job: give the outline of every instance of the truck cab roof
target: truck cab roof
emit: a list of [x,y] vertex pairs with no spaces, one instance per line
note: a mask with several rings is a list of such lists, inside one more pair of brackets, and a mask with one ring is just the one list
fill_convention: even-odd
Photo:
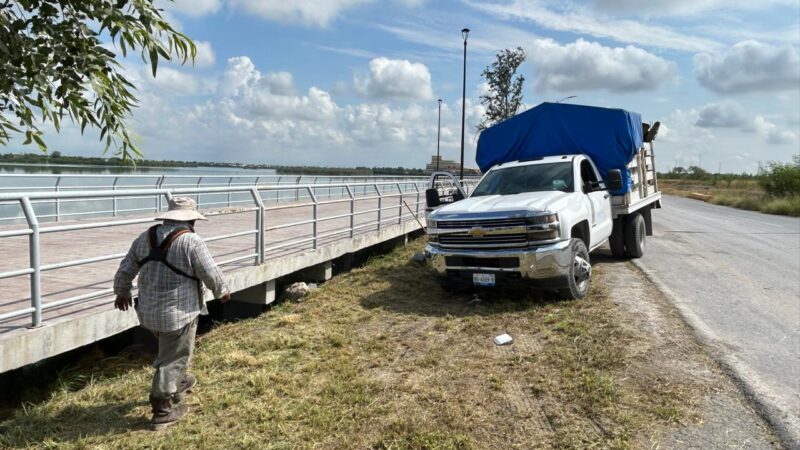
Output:
[[539,164],[548,164],[552,163],[573,161],[577,157],[583,155],[573,154],[569,154],[567,155],[549,156],[511,161],[495,165],[489,170],[519,166]]

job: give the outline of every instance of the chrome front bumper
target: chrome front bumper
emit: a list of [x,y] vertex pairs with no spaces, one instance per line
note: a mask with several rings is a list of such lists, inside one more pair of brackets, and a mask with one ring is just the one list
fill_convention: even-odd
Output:
[[[572,260],[569,239],[557,243],[534,247],[494,250],[480,250],[462,249],[456,250],[444,249],[428,244],[425,253],[426,259],[435,273],[442,275],[472,272],[506,274],[514,277],[535,280],[550,280],[563,277],[569,274],[569,270]],[[496,261],[500,258],[517,258],[519,263],[514,267],[497,267]],[[461,260],[462,264],[447,264],[447,258],[454,260]],[[463,260],[467,260],[467,264],[463,264]],[[487,262],[482,263],[482,259]]]

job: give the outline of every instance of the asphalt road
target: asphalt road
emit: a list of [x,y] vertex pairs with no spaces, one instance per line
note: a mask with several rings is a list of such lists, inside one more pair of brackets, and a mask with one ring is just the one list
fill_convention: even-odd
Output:
[[788,433],[790,447],[799,446],[800,425],[800,219],[758,213],[714,205],[694,200],[668,196],[663,199],[662,208],[653,212],[654,235],[647,240],[645,254],[638,262],[650,275],[669,289],[680,309],[686,312],[690,322],[711,345],[712,349],[740,381],[746,391],[754,396],[772,418],[781,422],[784,438]]

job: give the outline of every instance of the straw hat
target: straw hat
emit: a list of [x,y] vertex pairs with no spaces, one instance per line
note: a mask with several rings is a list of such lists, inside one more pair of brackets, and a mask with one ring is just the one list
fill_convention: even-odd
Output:
[[154,218],[157,220],[190,221],[197,220],[208,220],[204,216],[197,211],[197,204],[192,198],[186,197],[174,197],[169,200],[169,210]]

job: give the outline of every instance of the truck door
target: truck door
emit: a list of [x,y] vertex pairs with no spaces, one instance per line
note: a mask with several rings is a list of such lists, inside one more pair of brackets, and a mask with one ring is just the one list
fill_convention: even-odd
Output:
[[580,167],[582,188],[584,193],[587,195],[590,201],[592,211],[591,238],[590,248],[594,246],[601,241],[609,237],[612,231],[613,223],[611,215],[611,205],[610,195],[607,190],[593,190],[591,186],[596,186],[599,180],[596,170],[593,165],[589,160],[584,159],[581,163]]

